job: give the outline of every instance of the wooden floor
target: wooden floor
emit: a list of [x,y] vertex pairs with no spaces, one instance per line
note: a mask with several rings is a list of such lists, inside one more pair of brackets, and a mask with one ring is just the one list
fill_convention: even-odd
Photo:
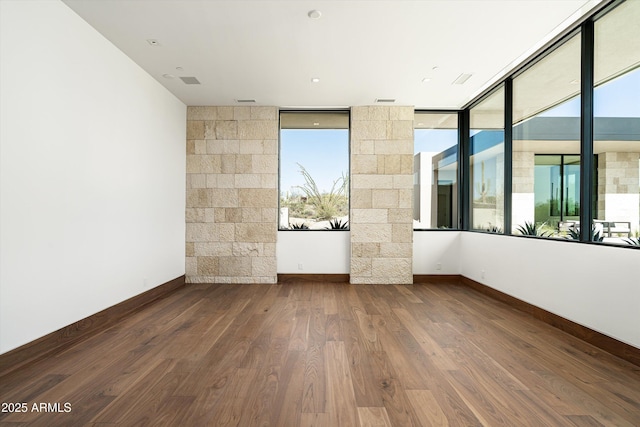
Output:
[[[461,285],[450,284],[405,286],[289,283],[278,285],[189,285],[124,320],[120,324],[51,358],[5,377],[0,385],[1,403],[27,403],[27,413],[0,413],[1,425],[66,426],[107,425],[192,426],[444,426],[640,426],[640,369]],[[63,412],[33,412],[34,404],[50,403],[49,409]]]

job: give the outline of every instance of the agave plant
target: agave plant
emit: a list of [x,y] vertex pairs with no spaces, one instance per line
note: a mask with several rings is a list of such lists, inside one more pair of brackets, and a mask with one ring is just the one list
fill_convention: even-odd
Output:
[[329,227],[325,227],[325,229],[338,230],[344,230],[348,229],[348,219],[343,222],[336,218],[332,219],[329,223]]
[[624,239],[623,239],[625,243],[626,243],[633,246],[640,246],[640,237],[634,237],[636,238],[630,237],[632,238]]
[[503,233],[503,232],[502,228],[498,227],[499,226],[494,226],[490,224],[489,223],[489,227],[485,230],[488,231],[490,233]]
[[[598,242],[603,242],[604,237],[600,230],[596,230],[594,226],[592,226],[591,231],[591,241]],[[580,240],[580,228],[577,226],[569,229],[567,238],[571,240]]]
[[534,223],[536,222],[531,222],[525,221],[524,225],[521,225],[516,228],[516,231],[522,235],[534,236],[543,237],[549,237],[551,233],[548,231],[544,231],[542,228],[546,226],[546,222],[539,224]]
[[304,223],[297,224],[293,223],[295,224],[291,224],[291,229],[296,230],[305,230],[309,229],[309,227],[308,225]]

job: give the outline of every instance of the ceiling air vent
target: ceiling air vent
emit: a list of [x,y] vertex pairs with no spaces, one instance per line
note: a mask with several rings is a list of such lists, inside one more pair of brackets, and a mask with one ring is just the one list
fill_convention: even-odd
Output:
[[378,98],[374,101],[377,103],[394,103],[396,100],[397,99],[387,98]]
[[186,84],[200,84],[200,83],[196,77],[180,77],[181,80]]
[[465,83],[472,75],[473,74],[462,73],[454,80],[452,84],[461,85]]

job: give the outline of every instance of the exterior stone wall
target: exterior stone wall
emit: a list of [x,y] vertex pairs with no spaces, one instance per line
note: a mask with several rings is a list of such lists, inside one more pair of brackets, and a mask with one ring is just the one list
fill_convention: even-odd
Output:
[[639,192],[640,180],[639,162],[640,153],[630,152],[605,152],[598,155],[598,195],[597,218],[602,220],[613,221],[630,221],[633,232],[637,230],[640,219],[640,196]]
[[186,216],[186,280],[190,283],[275,283],[277,279],[276,263],[278,163],[278,112],[276,107],[188,107],[187,113]]
[[413,175],[413,129],[414,107],[363,106],[351,108],[351,209],[350,218],[351,240],[351,261],[350,276],[352,284],[411,284],[413,280],[412,264],[413,250],[413,213],[412,209]]
[[535,216],[535,196],[534,192],[535,170],[535,152],[514,151],[512,154],[512,231],[514,233],[518,226],[522,225],[526,222],[534,222]]

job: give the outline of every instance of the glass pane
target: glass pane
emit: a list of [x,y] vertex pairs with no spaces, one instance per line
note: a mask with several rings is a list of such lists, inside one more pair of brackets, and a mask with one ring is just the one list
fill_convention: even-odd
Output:
[[457,200],[458,194],[457,180],[458,166],[457,158],[458,142],[458,118],[457,113],[446,114],[418,112],[415,116],[414,149],[414,229],[451,228],[457,228],[458,214]]
[[281,230],[322,229],[348,229],[349,193],[349,114],[345,112],[283,112],[280,116],[281,123],[280,140],[280,215],[279,227]]
[[594,143],[596,185],[593,240],[622,245],[640,245],[638,239],[640,231],[640,68],[640,32],[637,27],[640,20],[640,1],[627,1],[618,6],[595,23]]
[[512,233],[535,236],[572,238],[578,236],[580,205],[580,60],[580,34],[570,39],[515,78],[513,82],[513,157],[512,180]]
[[501,88],[470,110],[470,171],[471,225],[473,229],[502,233],[504,225],[504,88]]

